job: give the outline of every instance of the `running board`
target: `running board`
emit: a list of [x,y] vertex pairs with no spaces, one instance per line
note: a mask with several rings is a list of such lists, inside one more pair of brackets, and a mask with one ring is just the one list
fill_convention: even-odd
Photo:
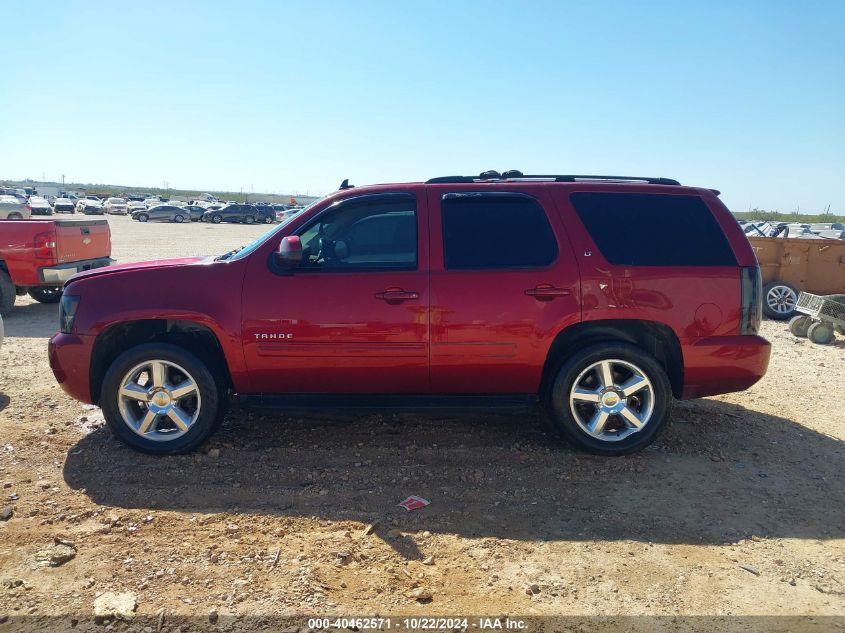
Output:
[[536,395],[425,395],[413,394],[407,395],[393,394],[307,394],[279,395],[275,394],[242,394],[236,398],[243,408],[266,409],[275,409],[292,412],[336,411],[351,414],[394,412],[438,412],[493,411],[515,413],[532,413],[538,410],[539,401]]

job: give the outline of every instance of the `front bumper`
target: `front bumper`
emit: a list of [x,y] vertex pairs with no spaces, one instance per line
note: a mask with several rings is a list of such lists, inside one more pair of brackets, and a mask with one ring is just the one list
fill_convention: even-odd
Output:
[[738,336],[706,337],[683,347],[684,373],[684,383],[682,399],[689,399],[740,391],[747,389],[759,381],[765,374],[770,360],[771,344],[765,339],[759,336]]
[[106,257],[61,264],[53,267],[39,269],[39,279],[45,285],[61,285],[73,275],[80,272],[110,265],[116,260]]
[[57,381],[63,390],[73,398],[86,403],[92,403],[89,383],[91,354],[93,346],[93,337],[57,332],[48,342],[48,357],[50,366]]

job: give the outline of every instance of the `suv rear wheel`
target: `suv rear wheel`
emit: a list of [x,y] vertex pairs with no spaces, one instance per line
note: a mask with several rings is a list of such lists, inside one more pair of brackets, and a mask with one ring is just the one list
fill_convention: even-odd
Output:
[[672,396],[671,387],[665,371],[658,361],[636,346],[620,342],[595,344],[574,354],[558,370],[547,405],[550,410],[549,420],[552,432],[563,437],[576,446],[589,452],[605,455],[623,455],[641,450],[653,442],[668,422]]
[[223,408],[223,395],[206,365],[191,353],[177,346],[161,343],[152,343],[137,346],[120,355],[107,370],[102,387],[100,402],[104,416],[113,434],[130,447],[144,452],[158,454],[173,454],[191,451],[203,443],[213,432],[222,418]]

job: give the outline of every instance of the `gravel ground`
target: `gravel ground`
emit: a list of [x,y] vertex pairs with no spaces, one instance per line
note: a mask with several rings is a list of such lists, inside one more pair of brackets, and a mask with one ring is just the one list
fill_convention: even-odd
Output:
[[[478,614],[643,616],[813,615],[823,627],[843,624],[819,616],[845,616],[845,416],[840,395],[845,381],[845,338],[825,348],[791,336],[783,323],[765,322],[762,333],[774,343],[769,375],[747,392],[676,404],[673,424],[657,446],[638,455],[615,459],[593,457],[552,443],[534,417],[504,416],[427,417],[395,416],[290,418],[233,411],[215,437],[197,454],[160,459],[135,453],[110,438],[98,409],[81,405],[64,395],[53,379],[46,358],[46,340],[55,328],[56,309],[24,298],[6,321],[7,338],[0,353],[0,504],[13,515],[0,523],[0,620],[15,626],[84,626],[95,614],[135,607],[135,622],[150,622],[150,630],[173,628],[179,616],[199,616],[182,627],[237,628],[239,616],[420,615]],[[121,262],[171,256],[220,253],[250,241],[268,227],[142,224],[112,216],[113,256]],[[432,505],[409,513],[396,505],[410,494],[430,499]]]

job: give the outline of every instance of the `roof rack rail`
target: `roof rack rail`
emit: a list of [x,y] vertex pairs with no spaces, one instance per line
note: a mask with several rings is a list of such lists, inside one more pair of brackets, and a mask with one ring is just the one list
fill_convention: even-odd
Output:
[[598,175],[526,175],[516,170],[511,170],[501,173],[492,170],[484,172],[478,176],[449,176],[432,178],[425,182],[429,184],[472,183],[495,181],[528,180],[538,180],[560,182],[602,181],[607,182],[642,182],[650,184],[667,185],[680,185],[679,181],[673,179],[660,177],[620,176]]

